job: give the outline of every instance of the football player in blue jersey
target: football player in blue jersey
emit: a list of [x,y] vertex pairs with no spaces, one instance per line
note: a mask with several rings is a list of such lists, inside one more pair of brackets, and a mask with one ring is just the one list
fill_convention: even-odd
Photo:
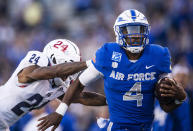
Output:
[[[150,131],[154,115],[153,114],[155,96],[154,92],[155,86],[161,75],[170,73],[171,71],[170,54],[168,48],[153,44],[149,44],[149,38],[150,26],[145,16],[137,10],[131,9],[132,10],[127,10],[120,14],[115,22],[114,29],[116,37],[116,42],[112,43],[105,43],[96,53],[95,58],[91,61],[92,63],[80,76],[72,85],[68,90],[63,99],[63,101],[54,113],[40,119],[42,120],[38,126],[40,130],[44,130],[50,126],[54,125],[53,130],[57,127],[76,93],[80,93],[90,82],[94,81],[100,77],[103,77],[104,81],[104,89],[109,110],[110,118],[110,122],[107,130],[117,131],[118,130],[141,131]],[[168,79],[172,84],[168,84],[164,83],[160,86],[165,87],[160,90],[162,97],[170,97],[176,99],[168,104],[160,102],[161,106],[164,111],[168,112],[176,108],[187,97],[183,87],[179,86],[174,82]]]

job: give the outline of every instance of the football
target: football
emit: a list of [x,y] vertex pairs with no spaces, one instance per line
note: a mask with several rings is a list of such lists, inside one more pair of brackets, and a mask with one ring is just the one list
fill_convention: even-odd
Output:
[[[165,97],[161,96],[161,94],[160,89],[164,87],[159,86],[163,83],[171,86],[172,86],[172,83],[170,82],[172,81],[175,82],[176,84],[175,80],[171,78],[165,77],[163,78],[162,78],[156,83],[155,90],[155,95],[157,99],[158,99],[160,103],[164,104],[168,104],[174,101],[174,98],[172,97]],[[168,90],[166,88],[163,89]],[[170,81],[168,79],[172,80]]]

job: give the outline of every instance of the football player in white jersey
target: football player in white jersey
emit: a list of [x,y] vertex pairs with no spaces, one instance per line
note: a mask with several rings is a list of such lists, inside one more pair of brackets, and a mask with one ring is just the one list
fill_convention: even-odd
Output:
[[[72,81],[75,80],[78,75],[78,72],[87,68],[89,62],[80,62],[80,55],[79,48],[72,42],[68,40],[64,39],[56,39],[47,44],[42,52],[36,51],[29,51],[25,57],[20,63],[11,77],[5,84],[0,87],[0,131],[5,131],[10,129],[8,128],[12,125],[25,114],[29,112],[34,109],[38,109],[46,104],[50,101],[56,98],[62,98],[62,97]],[[76,103],[80,103],[86,105],[103,105],[106,103],[105,96],[91,92],[83,92],[82,94],[78,94],[76,99],[72,100]],[[103,100],[103,102],[100,101]]]

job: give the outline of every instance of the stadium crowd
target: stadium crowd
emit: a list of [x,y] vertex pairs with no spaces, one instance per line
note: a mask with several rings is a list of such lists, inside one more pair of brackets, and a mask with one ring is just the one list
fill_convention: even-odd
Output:
[[[190,101],[190,110],[193,111],[193,79],[192,75],[193,59],[193,0],[172,0],[168,1],[158,0],[141,0],[137,1],[133,0],[53,0],[21,0],[15,1],[9,0],[5,0],[0,2],[0,62],[1,66],[0,71],[0,84],[3,84],[10,76],[21,60],[29,50],[37,50],[41,51],[43,48],[50,40],[58,38],[65,38],[70,40],[77,44],[81,50],[82,60],[86,60],[91,59],[94,55],[94,53],[103,43],[108,42],[115,41],[113,27],[114,22],[118,14],[124,10],[129,9],[136,9],[142,12],[146,15],[151,26],[151,30],[150,43],[156,43],[169,48],[172,56],[172,61],[174,65],[178,63],[185,65],[189,68],[189,80],[186,89],[188,93]],[[67,120],[70,124],[64,124],[65,129],[67,129],[74,131],[92,131],[99,130],[96,124],[96,117],[98,117],[100,111],[104,107],[87,107],[77,104],[71,106]],[[20,121],[11,129],[14,131],[20,131],[26,127]],[[95,88],[97,92],[103,92],[102,81],[99,81]],[[50,104],[43,111],[49,112],[54,109],[54,106]],[[190,119],[193,119],[193,115],[189,115]],[[32,118],[35,113],[34,114],[29,114]],[[24,121],[28,119],[27,116]],[[91,90],[88,87],[87,90]]]

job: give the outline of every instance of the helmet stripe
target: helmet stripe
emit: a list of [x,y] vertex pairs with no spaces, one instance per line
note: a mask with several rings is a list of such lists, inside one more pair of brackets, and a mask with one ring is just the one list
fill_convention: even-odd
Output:
[[74,44],[73,44],[68,40],[66,41],[70,42],[68,43],[72,45],[72,46],[75,50],[76,54],[78,54],[79,56],[79,54]]
[[131,15],[132,17],[130,18],[135,19],[136,19],[136,14],[135,10],[130,10]]

